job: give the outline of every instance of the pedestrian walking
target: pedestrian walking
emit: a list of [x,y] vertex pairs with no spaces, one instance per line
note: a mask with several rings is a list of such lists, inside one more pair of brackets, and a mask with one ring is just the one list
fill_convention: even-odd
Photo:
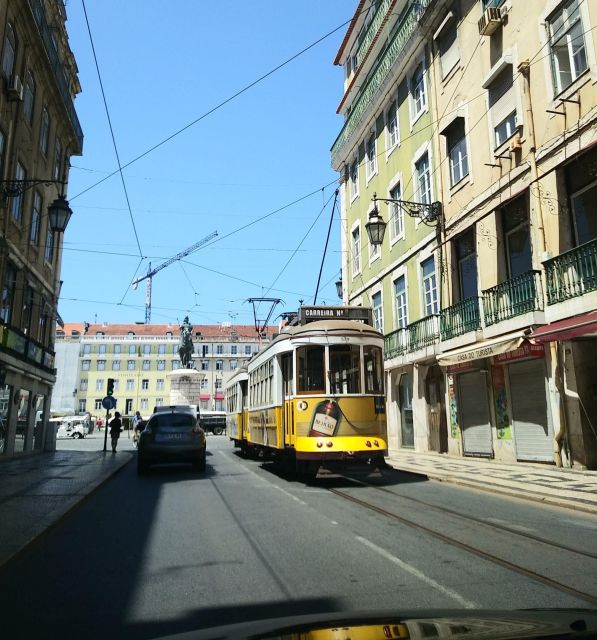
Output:
[[121,418],[119,412],[115,412],[115,416],[110,422],[110,431],[112,450],[113,452],[117,452],[116,451],[118,440],[122,431],[122,423]]

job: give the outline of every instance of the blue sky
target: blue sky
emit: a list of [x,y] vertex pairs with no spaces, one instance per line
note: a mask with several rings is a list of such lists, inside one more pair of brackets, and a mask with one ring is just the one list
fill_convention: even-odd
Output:
[[[108,124],[81,0],[67,1],[69,42],[76,56],[82,90],[75,103],[85,136],[83,156],[72,158],[68,195],[74,213],[65,235],[60,313],[64,321],[132,322],[144,320],[145,282],[136,291],[129,287],[134,275],[146,274],[149,260],[156,266],[216,230],[221,237],[314,191],[312,196],[204,248],[159,272],[153,279],[152,323],[178,322],[188,313],[194,325],[227,322],[253,324],[253,312],[246,298],[266,296],[285,300],[275,313],[298,308],[299,298],[312,303],[330,216],[337,176],[330,167],[329,149],[343,123],[335,111],[342,94],[343,70],[332,63],[346,29],[342,28],[280,70],[124,170],[124,178],[141,250],[137,243],[119,173],[88,190],[118,167]],[[349,0],[169,0],[86,0],[87,13],[121,163],[126,164],[351,18],[357,2]],[[317,303],[338,304],[334,283],[341,270],[338,205]]]

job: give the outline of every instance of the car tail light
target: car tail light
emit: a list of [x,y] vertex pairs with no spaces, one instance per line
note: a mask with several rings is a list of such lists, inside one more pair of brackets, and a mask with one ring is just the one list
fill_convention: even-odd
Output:
[[327,447],[330,448],[333,446],[333,442],[332,441],[328,441],[326,444]]
[[372,446],[371,441],[367,440],[366,440],[365,444],[367,447],[371,447]]
[[323,442],[320,440],[318,440],[317,443],[317,447],[320,448],[323,446]]

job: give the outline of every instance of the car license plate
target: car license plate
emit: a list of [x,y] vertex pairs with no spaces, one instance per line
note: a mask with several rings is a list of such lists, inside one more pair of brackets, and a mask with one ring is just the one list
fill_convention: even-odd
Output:
[[182,440],[184,434],[178,433],[168,433],[164,434],[156,434],[155,442],[166,442],[171,441]]

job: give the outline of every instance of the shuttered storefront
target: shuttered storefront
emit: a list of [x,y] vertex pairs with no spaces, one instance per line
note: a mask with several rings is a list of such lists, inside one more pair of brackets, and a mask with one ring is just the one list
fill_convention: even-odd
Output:
[[553,429],[549,417],[547,404],[544,359],[539,357],[535,359],[512,363],[508,367],[512,413],[517,455],[517,460],[534,461],[553,461]]
[[466,372],[458,375],[458,390],[460,422],[463,436],[464,455],[493,456],[492,436],[488,404],[486,380],[486,373],[479,371]]

